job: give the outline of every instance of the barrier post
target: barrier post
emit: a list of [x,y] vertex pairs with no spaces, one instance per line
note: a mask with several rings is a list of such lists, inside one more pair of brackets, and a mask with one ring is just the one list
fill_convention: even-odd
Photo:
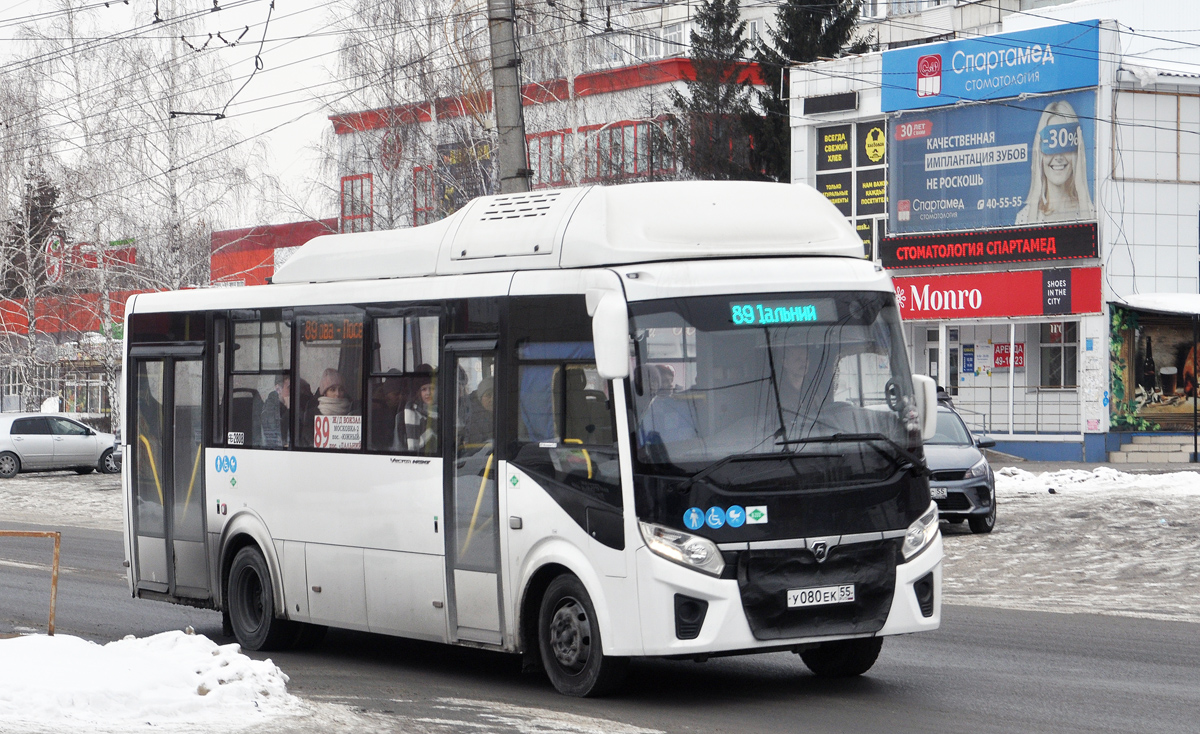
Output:
[[45,537],[54,539],[54,545],[51,582],[51,591],[48,626],[48,635],[53,636],[55,632],[55,615],[60,556],[61,533],[57,531],[12,531],[0,530],[0,537]]

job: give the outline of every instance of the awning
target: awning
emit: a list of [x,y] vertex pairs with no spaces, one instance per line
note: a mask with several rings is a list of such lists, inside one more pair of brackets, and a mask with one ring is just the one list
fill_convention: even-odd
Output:
[[1151,294],[1140,294],[1114,298],[1110,303],[1128,309],[1166,314],[1193,316],[1200,315],[1200,294],[1178,293],[1155,293]]

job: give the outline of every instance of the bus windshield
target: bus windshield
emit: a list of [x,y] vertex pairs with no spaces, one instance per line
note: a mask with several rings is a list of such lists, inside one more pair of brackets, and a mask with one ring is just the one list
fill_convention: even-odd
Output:
[[807,456],[854,463],[871,474],[890,473],[897,462],[889,460],[886,443],[913,450],[919,446],[919,429],[907,356],[898,315],[891,294],[879,292],[808,292],[666,299],[630,304],[635,345],[634,395],[636,454],[641,473],[688,476],[729,457],[754,460],[785,456],[790,464]]

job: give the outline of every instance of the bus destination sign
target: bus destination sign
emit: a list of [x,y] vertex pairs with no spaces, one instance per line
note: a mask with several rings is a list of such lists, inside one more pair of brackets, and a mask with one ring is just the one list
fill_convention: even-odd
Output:
[[731,303],[731,317],[734,324],[740,326],[768,326],[829,320],[832,303],[827,300],[817,301],[775,301],[751,303]]
[[327,317],[323,318],[310,318],[304,319],[301,335],[302,341],[307,342],[334,341],[360,341],[363,336],[363,323],[361,319],[341,317]]

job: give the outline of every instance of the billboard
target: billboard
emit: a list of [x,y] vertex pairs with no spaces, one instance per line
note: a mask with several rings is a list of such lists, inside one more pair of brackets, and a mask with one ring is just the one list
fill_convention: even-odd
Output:
[[1095,89],[1068,93],[957,108],[929,110],[902,115],[890,123],[889,232],[894,234],[991,228],[1095,220]]
[[1077,224],[1011,229],[928,234],[883,238],[880,243],[880,261],[888,269],[920,268],[959,265],[990,265],[1010,263],[1093,258],[1098,257],[1096,223]]
[[1077,23],[1066,23],[1030,30],[914,46],[886,51],[882,57],[882,109],[886,112],[951,105],[961,101],[986,101],[1097,85],[1099,73],[1099,20]]
[[901,317],[906,321],[993,318],[1093,313],[1101,312],[1101,272],[1099,267],[997,272],[984,272],[950,275],[905,276],[892,278]]

